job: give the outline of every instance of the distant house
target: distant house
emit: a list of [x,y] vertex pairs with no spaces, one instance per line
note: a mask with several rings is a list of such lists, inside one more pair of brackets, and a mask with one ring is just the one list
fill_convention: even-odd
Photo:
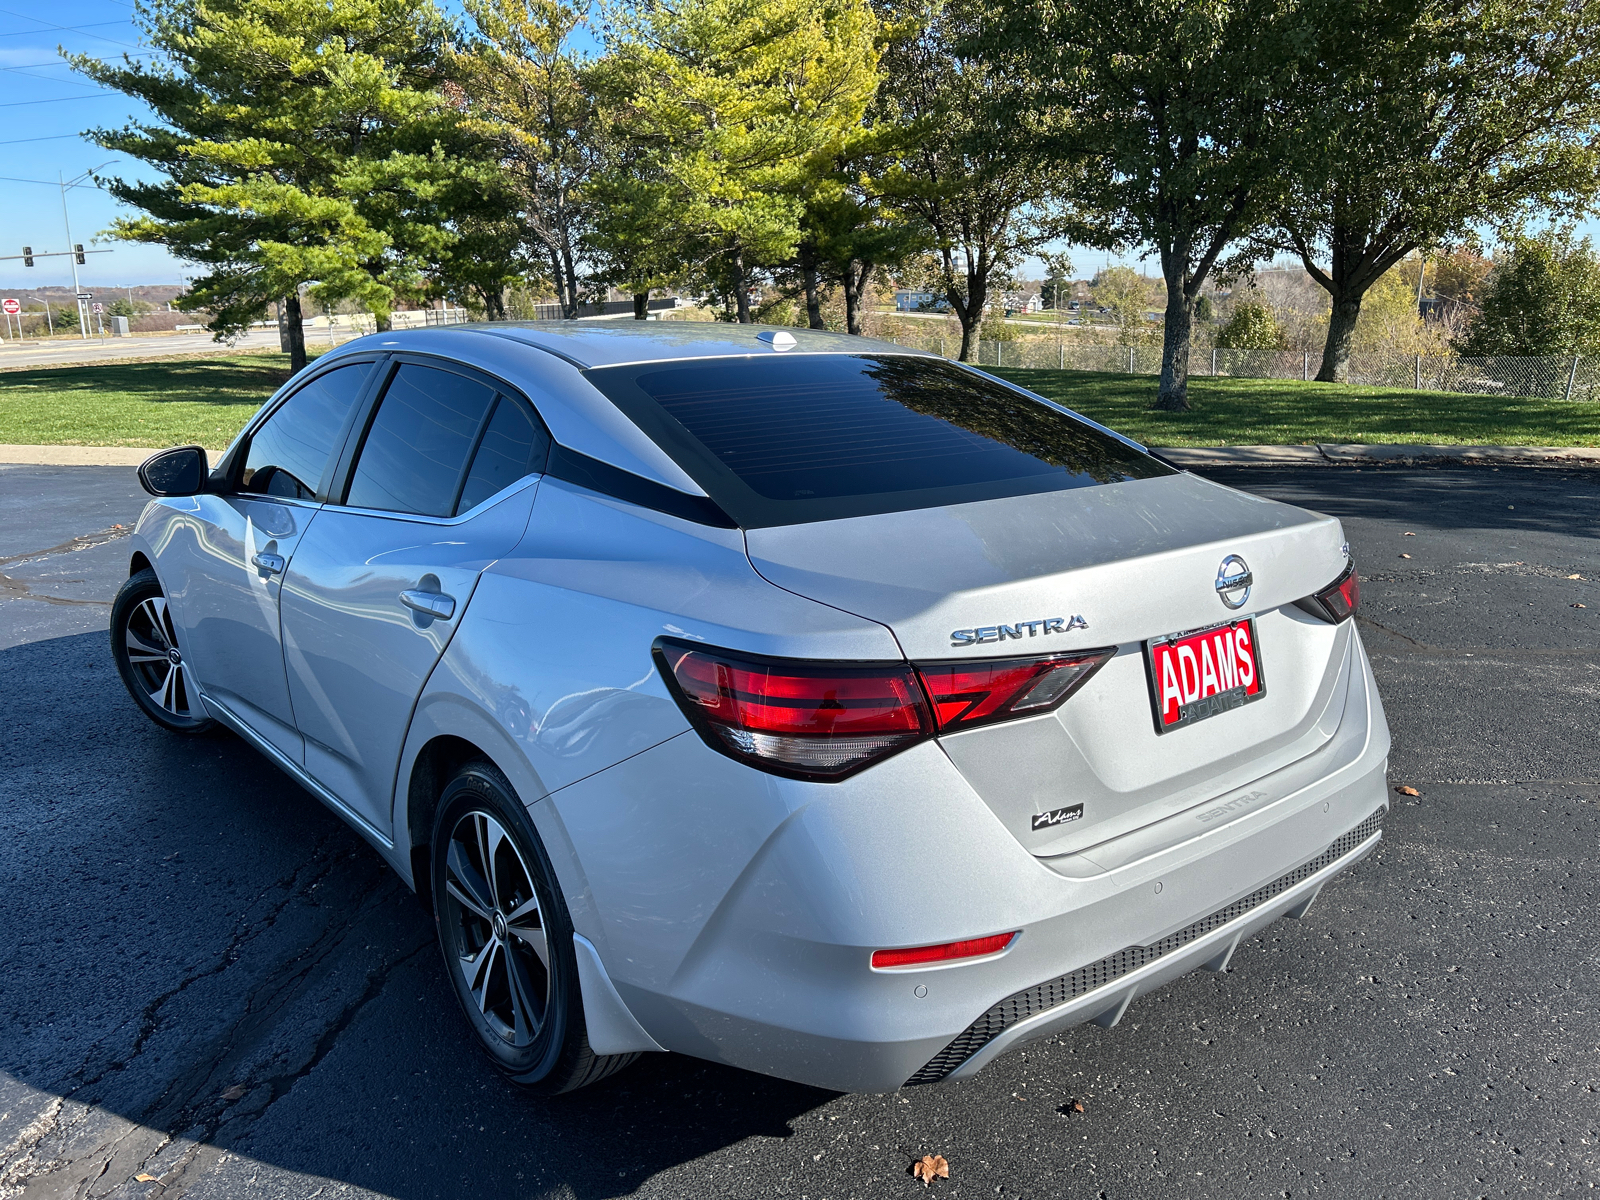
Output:
[[1021,312],[1034,313],[1042,311],[1045,307],[1043,297],[1038,293],[1025,294],[1018,292],[1005,293],[1004,300],[1004,308],[1008,314]]
[[899,290],[894,294],[896,310],[903,312],[945,312],[949,307],[948,299],[938,293],[926,291]]

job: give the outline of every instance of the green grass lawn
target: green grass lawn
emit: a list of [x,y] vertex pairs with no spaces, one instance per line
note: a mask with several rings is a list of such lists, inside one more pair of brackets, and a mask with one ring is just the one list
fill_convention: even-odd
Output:
[[195,442],[213,450],[225,446],[256,410],[289,375],[287,354],[244,354],[0,372],[0,443],[123,446],[157,448]]
[[[998,373],[1152,446],[1199,446],[1328,442],[1600,446],[1600,403],[1510,398],[1282,381],[1201,377],[1190,380],[1190,413],[1152,412],[1157,382],[1150,376],[1005,368]],[[287,356],[275,353],[220,356],[0,372],[0,443],[161,447],[195,441],[213,450],[226,445],[261,403],[288,377]]]
[[1600,403],[1445,393],[1274,380],[1192,377],[1189,384],[1190,411],[1182,413],[1152,411],[1157,388],[1155,377],[1040,369],[985,368],[1151,446],[1333,443],[1492,444],[1554,446],[1600,446]]

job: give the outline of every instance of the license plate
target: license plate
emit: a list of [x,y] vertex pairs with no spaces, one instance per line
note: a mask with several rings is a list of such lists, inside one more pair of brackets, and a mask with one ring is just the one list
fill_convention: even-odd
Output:
[[1254,618],[1248,618],[1206,629],[1170,635],[1145,642],[1145,651],[1157,732],[1163,733],[1245,705],[1265,695],[1265,686]]

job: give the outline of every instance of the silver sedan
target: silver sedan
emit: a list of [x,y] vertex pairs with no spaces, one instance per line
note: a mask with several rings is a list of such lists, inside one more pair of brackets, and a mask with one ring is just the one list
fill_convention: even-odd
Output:
[[1116,1024],[1135,997],[1195,968],[1223,971],[1240,941],[1280,915],[1302,916],[1325,883],[1376,846],[1386,806],[1387,727],[1353,615],[1360,586],[1337,520],[1208,483],[1077,414],[981,372],[890,345],[818,332],[685,324],[491,324],[372,335],[325,354],[272,397],[214,467],[197,446],[158,453],[140,469],[151,494],[113,615],[112,651],[135,702],[178,734],[227,727],[362,833],[434,913],[446,969],[477,1042],[511,1080],[550,1093],[593,1083],[645,1052],[681,1052],[831,1089],[879,1092],[973,1074],[1011,1047],[1079,1023]]

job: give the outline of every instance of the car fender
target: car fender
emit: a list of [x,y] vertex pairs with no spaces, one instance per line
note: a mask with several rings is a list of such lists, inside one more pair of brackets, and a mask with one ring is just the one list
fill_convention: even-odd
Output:
[[393,799],[392,819],[396,851],[392,863],[413,890],[420,890],[410,862],[410,848],[430,841],[432,829],[410,829],[409,787],[420,754],[429,743],[440,737],[459,738],[477,747],[505,776],[524,805],[546,849],[562,889],[575,929],[603,947],[605,934],[594,914],[588,882],[566,829],[552,806],[538,803],[548,792],[540,777],[500,720],[462,693],[447,650],[417,703],[402,751]]

